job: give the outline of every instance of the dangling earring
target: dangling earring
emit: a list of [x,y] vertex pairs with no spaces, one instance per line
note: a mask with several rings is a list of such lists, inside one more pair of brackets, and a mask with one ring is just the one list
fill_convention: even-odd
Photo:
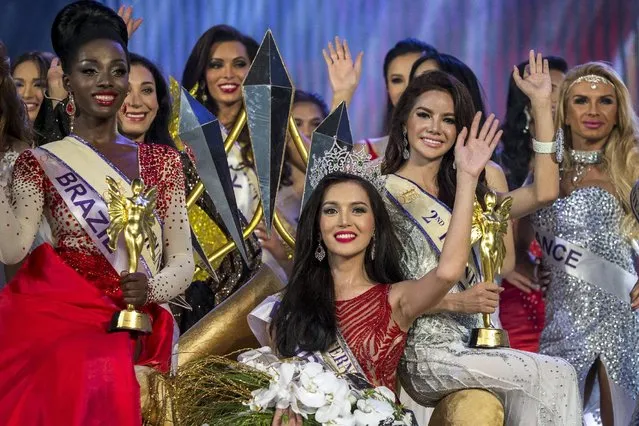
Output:
[[525,107],[524,110],[524,114],[526,118],[526,123],[524,128],[523,131],[524,134],[529,134],[529,131],[531,119],[530,111],[529,111],[528,107]]
[[403,147],[402,156],[404,160],[408,160],[410,156],[410,153],[408,149],[409,147],[409,143],[407,137],[407,131],[404,127],[403,132],[403,141],[404,145]]
[[556,133],[555,138],[556,147],[556,151],[555,155],[557,163],[561,164],[563,162],[564,148],[564,132],[563,127],[559,127]]
[[323,247],[321,240],[321,235],[318,239],[319,241],[317,249],[315,251],[314,255],[316,259],[320,262],[322,262],[326,255],[326,253]]
[[202,84],[199,84],[199,88],[200,87],[202,91],[202,95],[201,97],[203,102],[206,103],[208,99],[207,92],[206,82],[202,82]]
[[371,260],[373,260],[375,259],[376,249],[376,238],[374,233],[372,240],[372,242],[370,252]]
[[69,93],[69,98],[66,106],[65,109],[66,114],[69,116],[70,124],[70,133],[73,133],[75,115],[76,113],[76,106],[74,101],[74,97],[72,92]]

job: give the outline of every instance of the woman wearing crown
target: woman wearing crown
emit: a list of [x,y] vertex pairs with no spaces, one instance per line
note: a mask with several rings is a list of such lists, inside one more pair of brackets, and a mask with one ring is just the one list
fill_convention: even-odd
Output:
[[628,425],[639,391],[639,296],[632,244],[639,236],[639,226],[630,208],[630,190],[639,177],[639,128],[628,90],[614,70],[604,63],[593,62],[576,67],[569,72],[561,87],[555,124],[565,132],[566,141],[561,183],[561,197],[552,206],[535,213],[533,222],[543,253],[543,265],[551,273],[546,295],[546,325],[541,337],[540,352],[565,358],[576,368],[584,403],[584,418],[587,424]]
[[[94,1],[79,1],[66,6],[55,19],[52,30],[53,45],[62,62],[65,86],[71,96],[66,112],[72,117],[72,136],[20,154],[15,164],[10,200],[0,191],[0,262],[12,264],[26,258],[24,265],[0,293],[0,340],[3,346],[0,352],[0,422],[4,425],[106,425],[140,426],[141,421],[140,391],[134,369],[139,365],[169,371],[175,330],[171,313],[160,305],[183,291],[190,281],[194,270],[188,221],[184,204],[184,178],[178,154],[167,147],[155,145],[138,145],[116,133],[116,115],[127,93],[129,68],[126,24],[114,11]],[[117,193],[130,198],[132,181],[140,177],[155,196],[145,200],[136,198],[135,203],[157,202],[153,220],[144,223],[144,228],[151,231],[144,242],[137,272],[127,273],[129,262],[124,246],[112,252],[107,231],[112,210],[107,207],[108,177],[112,177]],[[110,319],[129,303],[147,313],[151,319],[152,333],[138,338],[126,332],[109,332]],[[43,215],[52,227],[53,245],[43,244],[27,256]]]
[[318,354],[317,359],[329,357],[340,372],[358,375],[373,385],[395,389],[396,368],[403,351],[407,331],[415,318],[435,306],[448,291],[465,268],[465,257],[470,251],[470,232],[474,195],[478,177],[491,155],[499,136],[496,129],[474,130],[460,134],[456,152],[457,176],[459,183],[456,195],[458,200],[452,213],[454,227],[446,241],[439,266],[418,279],[405,281],[400,266],[400,245],[393,231],[382,194],[385,190],[378,165],[368,162],[364,152],[351,152],[335,144],[318,159],[314,158],[308,168],[313,190],[303,209],[298,227],[293,269],[288,285],[283,294],[269,298],[249,315],[249,322],[261,343],[271,344],[279,355],[287,357],[303,354]]
[[[416,320],[408,336],[405,352],[398,371],[403,389],[420,405],[430,407],[457,391],[473,388],[487,390],[499,398],[504,406],[504,423],[510,425],[580,425],[580,406],[574,369],[563,360],[509,349],[475,349],[468,346],[471,329],[483,327],[480,314],[496,312],[501,290],[495,283],[481,283],[482,270],[473,249],[468,259],[466,271],[455,277],[458,281],[438,305]],[[480,114],[475,114],[468,90],[456,79],[439,71],[431,71],[411,81],[398,103],[392,120],[389,144],[385,156],[385,169],[392,217],[405,247],[403,266],[410,276],[419,276],[441,264],[442,248],[456,226],[450,218],[450,209],[457,206],[459,185],[454,163],[457,159],[458,134],[478,127]],[[520,88],[530,97],[535,117],[537,138],[547,142],[535,142],[535,184],[508,193],[504,175],[497,166],[490,165],[481,173],[476,189],[477,200],[483,201],[488,192],[497,192],[500,204],[506,194],[512,198],[512,216],[517,217],[528,214],[556,198],[558,187],[558,167],[550,155],[554,151],[552,118],[550,97],[551,87],[547,63],[530,52],[530,74],[524,81],[517,73],[514,77]],[[507,258],[502,271],[510,270],[513,262],[512,232],[509,228],[506,238]],[[491,115],[485,125],[499,126]],[[470,413],[477,422],[479,413]]]

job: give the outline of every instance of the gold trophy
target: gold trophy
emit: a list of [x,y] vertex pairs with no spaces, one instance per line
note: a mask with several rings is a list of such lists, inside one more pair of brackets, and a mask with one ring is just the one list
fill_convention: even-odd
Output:
[[[128,272],[133,273],[137,271],[140,257],[147,237],[149,240],[151,255],[155,260],[156,236],[152,229],[155,219],[153,212],[156,204],[157,192],[155,188],[145,188],[143,180],[138,177],[131,182],[132,197],[125,197],[121,192],[117,182],[108,175],[106,179],[109,187],[107,201],[110,223],[107,229],[107,234],[109,238],[109,249],[116,251],[119,234],[123,232],[129,260]],[[137,311],[133,305],[128,304],[126,310],[118,312],[112,317],[110,331],[127,331],[147,334],[152,332],[150,320],[147,314]]]
[[[501,204],[497,204],[497,198],[494,193],[490,192],[485,195],[485,211],[476,200],[474,206],[471,240],[472,244],[480,240],[480,259],[484,282],[494,282],[496,275],[500,273],[506,253],[504,237],[507,232],[508,222],[512,205],[512,197],[506,197]],[[472,329],[469,346],[475,348],[487,348],[510,347],[508,335],[505,330],[495,328],[491,322],[490,314],[482,314],[484,327]]]

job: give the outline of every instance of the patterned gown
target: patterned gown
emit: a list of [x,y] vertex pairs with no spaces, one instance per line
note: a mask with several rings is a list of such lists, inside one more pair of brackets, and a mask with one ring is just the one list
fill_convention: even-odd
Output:
[[[17,249],[26,255],[30,246],[27,242],[32,239],[37,231],[41,215],[45,216],[51,227],[53,238],[53,246],[65,262],[86,278],[101,286],[108,295],[116,296],[119,292],[119,277],[80,225],[73,217],[64,201],[44,173],[31,151],[26,151],[17,159],[13,177],[13,201],[20,216],[34,219],[21,223],[19,237],[15,242]],[[150,302],[166,302],[190,282],[190,274],[181,272],[184,268],[183,263],[193,263],[190,247],[184,247],[179,243],[190,241],[185,219],[182,215],[184,202],[183,177],[177,153],[164,146],[152,145],[139,145],[139,157],[140,175],[148,186],[158,186],[157,212],[163,223],[163,238],[166,244],[164,266],[161,272],[149,280]]]
[[[184,178],[177,153],[164,146],[140,145],[138,149],[139,173],[147,185],[157,187],[156,211],[162,230],[163,256],[161,270],[148,280],[148,303],[139,309],[151,316],[153,333],[140,337],[139,355],[134,357],[134,342],[128,333],[109,333],[108,328],[113,315],[124,307],[119,275],[75,218],[31,151],[24,151],[15,163],[12,186],[12,204],[3,195],[0,201],[0,222],[3,226],[0,248],[3,260],[17,261],[29,254],[15,278],[0,292],[0,340],[5,345],[0,353],[0,365],[4,366],[0,380],[0,417],[6,425],[60,425],[113,424],[132,426],[141,424],[139,387],[134,372],[134,364],[153,367],[165,372],[169,369],[174,336],[173,317],[160,305],[178,294],[189,284],[193,271],[193,258],[184,195]],[[44,214],[52,229],[52,245],[44,244],[28,254]],[[57,144],[74,143],[65,139]],[[96,174],[95,179],[105,178]],[[13,244],[6,244],[8,237]]]
[[343,336],[369,381],[376,386],[385,386],[394,391],[396,390],[396,370],[406,342],[406,335],[391,317],[391,308],[387,298],[391,285],[378,284],[355,298],[342,301],[336,301],[336,314],[341,332]]
[[[577,370],[581,393],[583,393],[586,377],[597,357],[603,362],[612,385],[615,417],[615,425],[627,425],[639,392],[639,313],[630,310],[630,298],[625,302],[596,286],[574,277],[549,265],[551,279],[546,298],[546,327],[541,336],[540,353],[566,358]],[[622,235],[619,226],[623,211],[615,196],[600,187],[585,187],[573,191],[569,196],[559,199],[551,206],[536,213],[532,218],[535,228],[564,239],[586,249],[634,274],[632,247]],[[585,406],[584,415],[593,415],[595,424],[599,422],[597,391]]]
[[[0,158],[0,190],[3,191],[8,200],[11,198],[11,189],[12,175],[15,162],[19,156],[18,152],[11,150],[5,152],[2,158]],[[51,232],[46,219],[43,218],[37,235],[32,247],[33,249],[46,241],[47,242],[51,241]],[[0,289],[7,283],[4,275],[4,269],[0,264]]]
[[[581,424],[581,406],[574,369],[564,360],[536,354],[509,349],[481,350],[467,347],[471,329],[483,325],[480,314],[443,313],[419,317],[409,332],[404,353],[398,371],[402,387],[416,404],[431,408],[444,397],[458,390],[473,388],[485,389],[496,395],[505,407],[505,425],[544,425],[571,426]],[[416,225],[403,213],[394,206],[388,206],[397,233],[404,246],[403,269],[409,278],[417,279],[437,267],[438,257]],[[463,291],[459,284],[451,289],[451,294]],[[420,423],[428,424],[421,417],[428,414],[417,415]],[[409,401],[416,414],[420,411]]]

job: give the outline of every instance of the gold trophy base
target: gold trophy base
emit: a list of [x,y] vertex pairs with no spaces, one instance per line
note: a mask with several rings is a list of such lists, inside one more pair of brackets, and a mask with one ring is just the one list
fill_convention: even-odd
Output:
[[473,348],[510,348],[508,334],[504,329],[488,328],[474,328],[471,333],[469,346]]
[[111,321],[110,328],[110,332],[126,331],[133,332],[137,332],[143,334],[150,334],[152,330],[150,320],[147,314],[137,311],[132,305],[128,305],[126,310],[123,310],[114,314]]

